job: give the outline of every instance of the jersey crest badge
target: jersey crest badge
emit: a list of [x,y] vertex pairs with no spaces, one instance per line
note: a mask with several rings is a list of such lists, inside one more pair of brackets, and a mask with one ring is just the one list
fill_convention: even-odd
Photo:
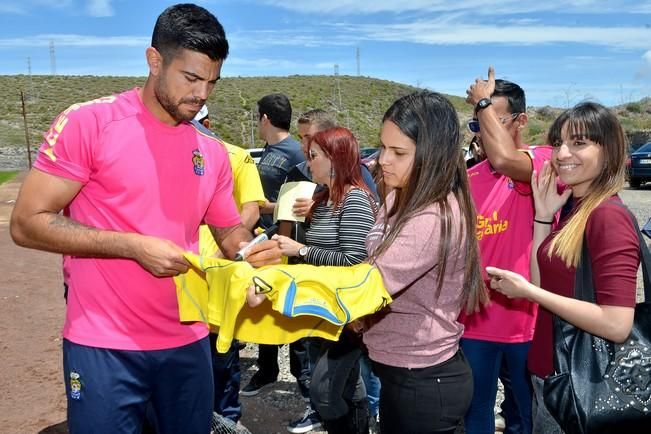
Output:
[[193,154],[192,159],[194,173],[199,176],[203,176],[205,172],[205,162],[203,157],[198,149],[194,149],[192,153]]
[[72,371],[70,374],[70,398],[72,399],[79,400],[80,398],[82,385],[80,379],[80,375],[76,372]]

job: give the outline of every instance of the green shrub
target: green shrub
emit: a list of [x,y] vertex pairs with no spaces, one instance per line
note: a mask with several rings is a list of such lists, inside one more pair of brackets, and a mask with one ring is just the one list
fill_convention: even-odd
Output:
[[18,173],[17,171],[0,171],[0,184],[10,181],[15,178]]

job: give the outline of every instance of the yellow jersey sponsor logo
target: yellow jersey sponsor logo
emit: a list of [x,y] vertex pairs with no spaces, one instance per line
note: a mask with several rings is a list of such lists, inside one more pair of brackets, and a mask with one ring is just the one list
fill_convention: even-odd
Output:
[[484,236],[488,236],[493,235],[504,232],[508,229],[509,225],[509,221],[505,219],[500,219],[498,215],[497,211],[493,211],[490,215],[486,216],[481,215],[477,215],[477,219],[476,234],[478,240],[482,240]]

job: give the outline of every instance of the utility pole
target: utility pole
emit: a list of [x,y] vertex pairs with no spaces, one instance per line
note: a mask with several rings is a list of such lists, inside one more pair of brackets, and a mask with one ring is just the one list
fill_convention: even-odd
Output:
[[27,59],[28,79],[28,90],[27,99],[31,101],[34,97],[32,77],[31,61],[31,57],[28,56]]
[[56,76],[56,59],[54,41],[50,39],[49,46],[50,59],[51,69],[51,74],[52,76]]
[[358,77],[361,75],[360,70],[361,70],[360,65],[360,49],[358,46],[356,49],[356,55],[357,71],[357,75]]
[[27,121],[26,116],[26,110],[24,90],[20,91],[22,106],[22,114],[24,122],[24,126],[26,143],[27,151],[28,163],[28,167],[30,170],[32,166],[31,151]]
[[255,144],[254,127],[254,112],[253,108],[251,108],[250,113],[250,118],[251,136],[250,140],[251,138],[250,148],[255,148]]
[[342,110],[341,92],[340,88],[339,73],[339,65],[335,63],[334,67],[335,85],[333,91],[333,101],[337,106],[337,110],[340,111]]

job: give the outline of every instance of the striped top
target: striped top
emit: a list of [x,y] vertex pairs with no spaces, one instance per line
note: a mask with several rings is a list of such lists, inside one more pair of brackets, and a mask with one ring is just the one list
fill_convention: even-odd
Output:
[[314,265],[345,266],[354,265],[362,262],[367,256],[365,245],[365,237],[375,223],[374,207],[370,204],[373,200],[368,193],[359,188],[353,188],[345,196],[338,208],[333,212],[331,205],[322,202],[315,208],[309,228],[306,233],[306,244],[309,248],[304,260],[306,263]]

